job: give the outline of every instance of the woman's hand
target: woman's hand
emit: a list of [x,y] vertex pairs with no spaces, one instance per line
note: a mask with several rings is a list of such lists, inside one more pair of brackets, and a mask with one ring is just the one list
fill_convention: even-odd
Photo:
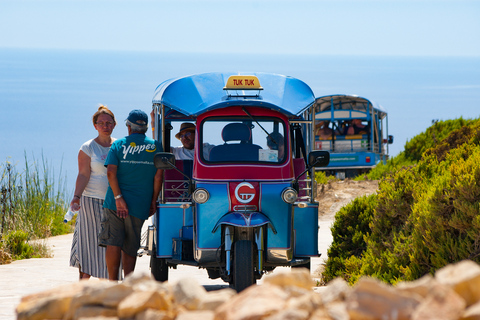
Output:
[[80,199],[78,197],[74,197],[71,202],[70,204],[70,208],[73,212],[77,212],[79,211],[81,206],[80,205]]

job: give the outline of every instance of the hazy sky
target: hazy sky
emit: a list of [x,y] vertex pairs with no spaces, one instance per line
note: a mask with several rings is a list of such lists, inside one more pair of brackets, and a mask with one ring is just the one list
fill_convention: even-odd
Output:
[[127,1],[115,0],[62,0],[42,1],[0,0],[0,48],[45,48],[182,52],[292,53],[323,54],[414,55],[480,56],[480,0],[380,0],[376,1],[318,0],[313,1],[297,0],[222,1],[146,0]]

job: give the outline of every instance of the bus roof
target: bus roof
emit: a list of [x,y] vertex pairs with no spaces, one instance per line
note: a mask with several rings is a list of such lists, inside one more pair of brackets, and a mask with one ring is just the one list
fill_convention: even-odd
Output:
[[[209,73],[199,74],[167,80],[160,84],[156,89],[152,102],[156,104],[162,104],[186,116],[196,116],[210,110],[237,105],[251,105],[273,109],[292,117],[299,115],[315,102],[315,97],[310,87],[301,80],[288,76],[266,73]],[[260,82],[261,88],[257,90],[237,90],[225,89],[229,77],[234,75],[253,76]]]
[[333,103],[334,110],[352,110],[359,111],[367,113],[371,112],[371,107],[375,112],[379,112],[380,118],[384,118],[387,114],[387,111],[380,105],[371,100],[355,95],[335,94],[337,95],[329,95],[316,98],[315,103],[315,107],[316,113],[330,111]]

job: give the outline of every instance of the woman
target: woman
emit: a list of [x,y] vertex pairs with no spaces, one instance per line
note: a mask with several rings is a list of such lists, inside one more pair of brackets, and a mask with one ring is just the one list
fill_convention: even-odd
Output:
[[104,165],[105,160],[111,146],[115,139],[111,137],[112,132],[116,124],[114,114],[105,106],[101,105],[93,116],[93,124],[98,133],[97,137],[86,142],[81,147],[78,156],[78,162],[79,172],[76,181],[74,196],[70,204],[72,211],[79,211],[76,222],[71,251],[70,262],[70,266],[79,268],[79,279],[89,279],[91,276],[99,278],[108,278],[107,269],[105,259],[105,248],[98,246],[98,234],[100,230],[100,220],[103,209],[103,204],[108,185],[107,171]]

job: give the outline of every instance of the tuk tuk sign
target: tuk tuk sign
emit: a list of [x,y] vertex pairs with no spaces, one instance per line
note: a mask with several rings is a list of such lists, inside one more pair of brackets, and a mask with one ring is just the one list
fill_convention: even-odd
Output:
[[261,87],[259,79],[255,76],[241,75],[234,75],[229,77],[225,86],[223,89],[226,90],[263,90],[263,87]]

